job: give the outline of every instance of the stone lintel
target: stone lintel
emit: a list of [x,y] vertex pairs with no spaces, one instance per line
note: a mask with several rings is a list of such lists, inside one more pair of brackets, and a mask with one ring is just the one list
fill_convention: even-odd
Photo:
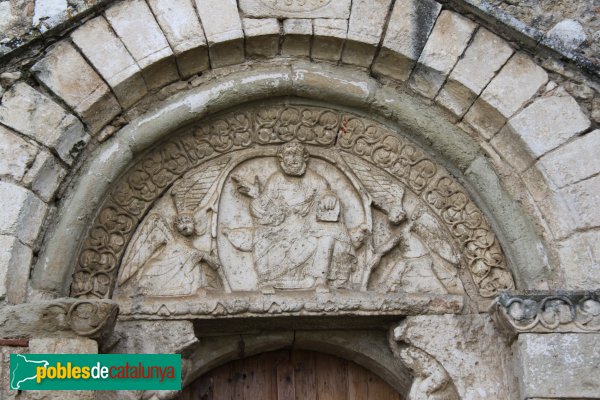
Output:
[[141,303],[132,304],[124,300],[120,305],[119,320],[188,319],[241,318],[301,316],[397,316],[427,314],[431,315],[450,314],[462,314],[465,309],[465,298],[460,295],[438,295],[405,293],[387,294],[376,294],[372,292],[351,292],[335,290],[328,293],[316,293],[312,291],[303,291],[284,294],[264,295],[260,293],[238,293],[211,295],[201,298],[193,298],[183,302],[181,298],[147,298]]

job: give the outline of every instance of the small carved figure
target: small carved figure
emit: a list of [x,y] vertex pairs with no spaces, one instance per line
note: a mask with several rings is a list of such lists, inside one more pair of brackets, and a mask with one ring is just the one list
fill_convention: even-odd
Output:
[[271,174],[263,185],[256,176],[252,184],[233,174],[232,179],[239,193],[250,198],[250,213],[254,221],[252,232],[243,229],[231,230],[225,229],[224,233],[235,248],[241,251],[252,251],[260,287],[265,292],[271,292],[276,288],[286,289],[315,288],[319,291],[327,291],[330,285],[338,287],[345,284],[355,263],[355,257],[350,236],[340,217],[342,212],[340,202],[325,178],[308,167],[309,154],[306,148],[298,143],[286,143],[278,149],[279,170]]
[[368,243],[368,253],[361,286],[361,290],[368,290],[373,272],[379,267],[384,257],[394,249],[399,248],[401,254],[384,273],[379,270],[377,289],[381,291],[396,291],[409,284],[411,290],[451,293],[463,293],[462,285],[457,277],[456,268],[459,262],[459,256],[448,240],[441,225],[427,210],[424,206],[416,206],[409,218],[403,206],[404,188],[388,176],[388,174],[370,165],[355,157],[344,157],[368,192],[372,199],[372,204],[386,215],[390,226],[386,233],[380,233],[380,236],[388,236],[377,245],[373,239]]
[[173,225],[177,233],[172,230],[161,215],[151,214],[139,231],[124,257],[123,268],[120,272],[119,285],[122,286],[134,278],[132,283],[142,294],[158,296],[173,296],[194,294],[201,288],[230,290],[217,257],[213,255],[211,249],[214,238],[213,229],[216,210],[214,205],[216,194],[216,184],[230,158],[223,158],[202,169],[189,171],[172,189],[171,193],[177,212]]

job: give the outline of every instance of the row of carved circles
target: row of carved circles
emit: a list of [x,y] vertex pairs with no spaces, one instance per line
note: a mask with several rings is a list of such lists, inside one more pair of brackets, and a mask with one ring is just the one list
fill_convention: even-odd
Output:
[[600,302],[596,296],[585,296],[575,303],[567,297],[561,296],[551,296],[538,301],[531,299],[514,298],[504,301],[503,307],[503,311],[507,316],[512,325],[519,330],[526,331],[530,330],[540,325],[549,330],[554,330],[562,325],[566,325],[573,324],[580,329],[586,331],[600,331]]

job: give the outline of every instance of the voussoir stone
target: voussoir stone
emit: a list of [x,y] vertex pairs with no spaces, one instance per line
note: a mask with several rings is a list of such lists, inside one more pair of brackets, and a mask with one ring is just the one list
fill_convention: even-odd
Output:
[[407,80],[426,43],[432,29],[441,10],[441,5],[433,0],[408,0],[396,2],[391,14],[380,52],[372,67],[374,73],[404,81]]
[[32,69],[38,80],[68,104],[82,119],[94,134],[121,112],[121,107],[107,85],[74,47],[66,41],[62,41],[53,47],[44,58],[35,64]]
[[11,183],[5,182],[0,182],[0,204],[2,204],[0,211],[0,234],[7,235],[12,235],[16,237],[25,244],[31,246],[35,241],[38,235],[48,208],[46,204],[39,199],[34,193],[27,189]]
[[129,107],[147,94],[147,87],[141,75],[141,70],[121,41],[113,32],[106,20],[102,15],[91,20],[73,32],[71,36],[75,44],[82,52],[94,67],[112,88],[119,101],[123,107]]
[[179,70],[185,78],[203,71],[210,67],[207,43],[203,29],[191,0],[185,0],[174,2],[171,0],[150,0],[149,4],[153,11],[156,18],[175,54],[179,68]]
[[172,50],[160,27],[146,2],[142,0],[133,0],[117,3],[106,10],[105,14],[110,24],[143,71],[144,78],[150,88],[157,88],[179,79],[179,77]]
[[343,48],[347,35],[348,27],[348,21],[344,19],[313,19],[313,39],[311,53],[311,58],[330,61],[340,61]]
[[241,20],[238,9],[236,0],[222,0],[218,1],[206,0],[195,0],[197,9],[208,41],[211,65],[213,68],[226,66],[243,62],[245,56],[243,44],[244,34]]
[[274,18],[254,19],[256,18],[243,18],[243,26],[246,39],[246,52],[248,56],[263,57],[272,57],[276,56],[279,50],[279,43],[280,29],[279,22]]
[[306,57],[310,55],[310,43],[313,32],[312,20],[308,19],[287,19],[283,21],[283,32],[284,34],[282,48],[282,55],[287,56]]
[[517,53],[512,57],[489,84],[478,99],[464,117],[464,121],[472,127],[486,139],[493,137],[502,127],[509,118],[537,93],[548,80],[548,75],[543,69],[535,64],[531,58],[523,53]]
[[32,258],[32,250],[27,246],[22,243],[16,238],[12,236],[0,235],[0,298],[5,297],[9,303],[15,304],[24,302],[26,297],[27,286]]
[[390,10],[391,0],[353,0],[349,24],[347,41],[344,48],[343,59],[344,63],[366,67],[370,66],[375,55],[376,49],[380,42],[386,19]]
[[67,172],[60,164],[52,154],[42,149],[38,154],[33,164],[23,179],[23,184],[29,187],[43,200],[48,203],[53,200],[59,186]]
[[417,92],[428,98],[432,98],[436,96],[448,75],[467,46],[472,35],[477,25],[459,14],[445,10],[440,14],[425,46],[419,58],[418,63],[410,79],[410,87]]
[[17,181],[21,180],[32,163],[38,151],[38,147],[24,140],[14,133],[0,125],[0,176],[7,176]]
[[292,18],[339,18],[344,19],[349,17],[350,11],[351,0],[288,0],[284,1],[270,0],[239,0],[241,12],[246,16],[257,17]]
[[53,100],[24,83],[16,83],[3,97],[0,106],[0,122],[20,133],[27,136],[56,151],[63,161],[70,164],[89,140],[89,137],[80,121],[57,104]]
[[[506,135],[508,141],[517,141],[523,144],[523,151],[520,160],[512,158],[508,162],[514,165],[520,163],[525,168],[532,164],[536,159],[559,146],[576,135],[580,134],[590,127],[590,122],[583,113],[578,104],[572,97],[560,89],[555,95],[541,98],[535,101],[521,112],[509,120],[498,136]],[[492,140],[492,144],[498,143],[501,139],[497,137]]]
[[458,117],[462,116],[500,68],[504,65],[513,52],[512,48],[502,39],[484,28],[480,28],[475,35],[472,42],[467,49],[452,71],[446,83],[435,100],[438,103]]

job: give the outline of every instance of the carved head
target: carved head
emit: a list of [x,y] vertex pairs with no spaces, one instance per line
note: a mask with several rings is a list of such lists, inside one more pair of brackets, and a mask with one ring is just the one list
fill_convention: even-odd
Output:
[[307,167],[307,162],[309,158],[309,154],[305,146],[299,143],[287,143],[279,147],[277,154],[281,168],[285,174],[292,176],[303,176]]
[[188,237],[192,235],[195,231],[195,227],[194,216],[190,214],[179,214],[175,219],[175,226],[178,232],[184,236]]

